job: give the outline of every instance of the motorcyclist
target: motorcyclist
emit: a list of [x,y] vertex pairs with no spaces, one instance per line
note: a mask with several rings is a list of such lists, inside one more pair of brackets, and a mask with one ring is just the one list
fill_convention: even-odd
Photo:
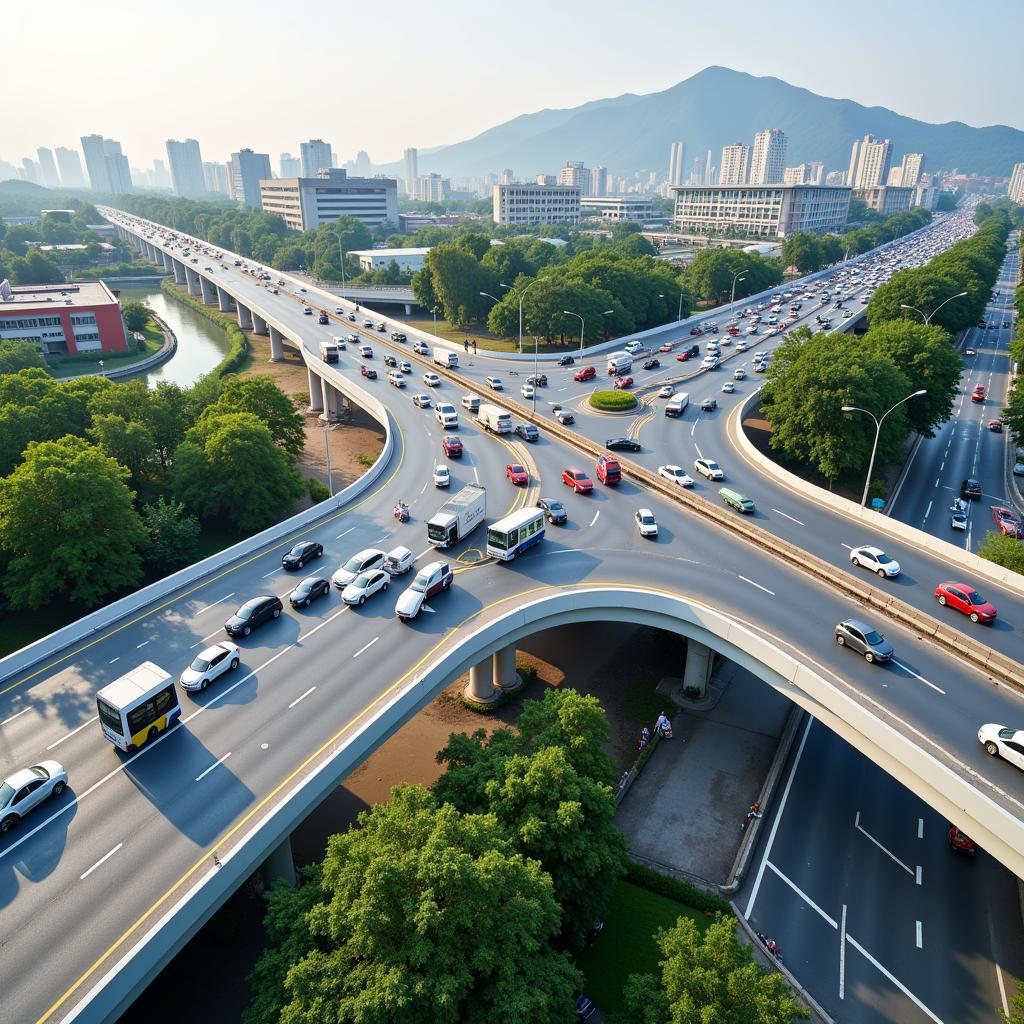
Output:
[[396,518],[403,519],[407,519],[409,515],[409,507],[401,498],[393,510]]

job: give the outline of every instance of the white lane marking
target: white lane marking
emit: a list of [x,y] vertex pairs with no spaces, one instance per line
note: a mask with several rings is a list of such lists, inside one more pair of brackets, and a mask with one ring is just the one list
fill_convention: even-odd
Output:
[[123,842],[118,844],[88,869],[80,876],[80,880],[84,880],[88,876],[122,848],[124,844]]
[[479,484],[479,478],[477,468],[475,465],[473,467],[474,479],[477,484]]
[[944,459],[940,466],[940,473],[944,470],[945,462],[945,460]]
[[1009,1017],[1009,1008],[1003,979],[1001,969],[998,963],[995,964],[997,980],[998,984],[1003,1011],[1006,1016]]
[[295,707],[300,702],[316,690],[315,684],[288,705],[289,710]]
[[113,664],[117,661],[120,660],[120,656],[117,656],[109,661],[108,664]]
[[766,865],[785,883],[809,906],[814,910],[827,922],[835,929],[838,929],[838,923],[833,919],[807,896],[795,883],[779,870],[774,864],[769,861]]
[[842,546],[848,550],[853,550],[853,548],[851,545],[844,543],[841,542],[841,546]]
[[222,603],[234,596],[234,592],[233,592],[212,602],[208,605],[198,610],[194,613],[197,616],[202,614],[218,604]]
[[842,910],[840,932],[839,985],[839,999],[844,1000],[845,980],[845,948],[847,905],[843,903]]
[[335,539],[340,539],[353,531],[356,527],[350,527],[341,533],[336,535]]
[[695,449],[697,452],[699,458],[703,458],[703,455],[699,447],[695,443]]
[[562,387],[558,389],[557,388],[558,392],[562,392],[569,389],[566,387]]
[[934,690],[945,696],[946,692],[898,660],[894,658],[893,663],[905,672],[923,682]]
[[922,883],[922,866],[917,864],[915,875],[915,884],[921,887]]
[[570,553],[576,553],[581,549],[560,549],[549,553],[552,555],[556,555]]
[[278,572],[282,571],[283,567],[279,566],[272,571],[266,574],[261,578],[265,579],[273,575]]
[[594,518],[590,522],[589,526],[593,526],[597,521],[600,515],[600,509],[595,514]]
[[198,642],[192,645],[191,644],[189,649],[193,649],[205,643],[209,640],[216,636],[220,635],[222,630],[218,628],[218,630],[211,634],[203,638]]
[[771,512],[772,511],[786,518],[803,527],[806,524],[798,520],[784,512],[775,508],[771,508]]
[[924,825],[923,818],[919,817],[918,822],[917,839],[923,839],[923,835]]
[[98,714],[89,719],[81,725],[65,735],[45,748],[48,752],[58,746],[62,743],[98,720]]
[[759,589],[772,596],[776,596],[774,592],[750,579],[742,575],[738,575],[738,578]]
[[922,922],[919,920],[916,921],[916,945],[919,949],[923,948],[923,935]]
[[207,775],[224,762],[232,755],[230,751],[212,764],[195,778],[193,782],[199,782]]
[[357,658],[368,649],[376,643],[380,636],[376,637],[361,648],[353,655],[353,659]]
[[922,521],[923,522],[927,521],[931,510],[933,502],[929,501],[926,511]]
[[428,482],[424,482],[423,486],[421,489],[420,494],[422,495],[425,491],[427,487]]
[[140,649],[145,646],[151,641],[147,640],[135,646],[137,647],[136,648],[136,649]]
[[943,1024],[943,1021],[926,1006],[907,988],[893,975],[887,970],[858,942],[849,934],[848,941],[870,963],[918,1007],[924,1013],[937,1024]]
[[905,871],[913,877],[914,871],[876,839],[860,825],[860,811],[858,810],[855,817],[855,829],[860,832],[879,849],[888,856]]
[[743,915],[746,920],[750,918],[763,876],[764,872],[785,808],[792,785],[806,742],[807,737],[814,719],[809,717],[795,759],[785,786],[776,816],[769,835],[751,894]]
[[699,421],[695,420],[691,429],[691,436],[692,438],[695,434],[696,427]]
[[29,706],[16,713],[0,723],[0,728],[8,724],[27,712],[31,710],[31,706]]
[[940,479],[941,478],[937,477],[933,486],[937,489],[939,487]]

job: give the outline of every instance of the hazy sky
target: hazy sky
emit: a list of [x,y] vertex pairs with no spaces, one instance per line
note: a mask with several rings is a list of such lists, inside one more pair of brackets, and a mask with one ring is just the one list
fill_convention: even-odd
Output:
[[79,136],[95,132],[119,140],[134,167],[165,157],[165,139],[197,137],[206,160],[222,160],[244,145],[270,153],[275,166],[281,150],[297,154],[299,141],[322,136],[345,161],[364,148],[375,162],[395,161],[407,144],[426,148],[460,140],[524,112],[622,94],[659,91],[714,63],[758,75],[772,75],[827,96],[848,98],[930,121],[961,120],[973,125],[1002,123],[1024,128],[1019,48],[1024,28],[1024,5],[1018,0],[904,0],[865,6],[814,0],[705,0],[524,0],[495,4],[480,0],[291,0],[180,0],[158,4],[151,0],[35,0],[4,19],[0,90],[3,101],[0,158],[17,162],[40,146],[79,145]]

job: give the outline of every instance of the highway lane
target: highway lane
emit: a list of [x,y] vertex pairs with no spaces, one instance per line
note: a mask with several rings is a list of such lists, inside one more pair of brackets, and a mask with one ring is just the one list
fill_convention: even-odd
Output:
[[946,820],[818,722],[812,722],[791,757],[778,800],[763,822],[754,858],[736,903],[755,929],[773,937],[783,949],[786,965],[837,1020],[854,1024],[988,1024],[1003,1009],[1024,964],[1024,946],[1015,878],[982,850],[973,859],[949,848]]

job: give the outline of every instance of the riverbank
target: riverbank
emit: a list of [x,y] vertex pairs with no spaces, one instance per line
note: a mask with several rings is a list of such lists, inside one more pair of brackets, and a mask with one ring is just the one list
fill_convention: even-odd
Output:
[[70,357],[57,365],[53,369],[72,369],[72,373],[56,376],[57,381],[65,381],[88,375],[101,376],[115,380],[125,378],[157,368],[175,355],[177,348],[177,336],[160,317],[153,313],[143,332],[144,348],[135,347],[122,354],[100,353],[94,355]]

